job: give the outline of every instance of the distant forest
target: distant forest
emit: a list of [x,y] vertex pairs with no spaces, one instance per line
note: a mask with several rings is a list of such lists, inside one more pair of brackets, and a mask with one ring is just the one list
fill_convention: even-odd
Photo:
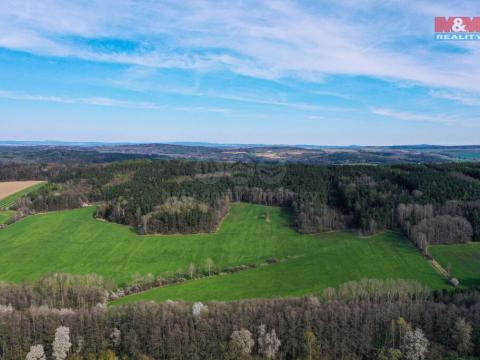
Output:
[[353,229],[367,235],[388,229],[400,229],[421,249],[426,249],[428,244],[480,242],[480,164],[474,163],[374,166],[325,166],[293,164],[229,163],[178,160],[135,160],[107,164],[70,166],[62,165],[36,165],[8,164],[0,167],[0,180],[47,179],[49,184],[20,200],[15,206],[18,211],[17,218],[30,213],[75,208],[93,204],[97,204],[97,216],[113,222],[133,226],[140,234],[159,233],[183,233],[215,231],[228,209],[229,203],[239,201],[291,208],[295,221],[294,225],[301,234],[335,230]]
[[283,161],[295,163],[325,165],[374,164],[379,165],[431,163],[445,163],[461,161],[480,161],[480,146],[476,145],[468,146],[442,146],[424,145],[402,146],[362,146],[328,147],[301,145],[297,146],[251,145],[223,145],[209,144],[205,146],[194,144],[187,145],[158,143],[148,144],[91,144],[62,143],[0,142],[0,163],[16,162],[31,163],[40,163],[77,164],[106,163],[118,161],[140,159],[177,159],[228,162],[269,161]]

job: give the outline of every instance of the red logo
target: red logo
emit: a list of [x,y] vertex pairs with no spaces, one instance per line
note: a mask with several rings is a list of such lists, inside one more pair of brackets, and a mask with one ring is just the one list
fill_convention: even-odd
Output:
[[480,33],[480,17],[447,17],[449,18],[441,17],[435,17],[435,33],[447,33],[452,32],[457,33],[461,32],[474,33]]

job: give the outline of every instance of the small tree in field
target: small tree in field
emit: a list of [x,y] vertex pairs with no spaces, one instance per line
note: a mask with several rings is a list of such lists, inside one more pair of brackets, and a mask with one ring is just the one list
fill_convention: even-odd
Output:
[[27,354],[26,359],[27,360],[46,360],[46,355],[45,357],[44,349],[42,345],[35,345],[30,347],[30,352]]
[[208,258],[206,262],[207,263],[208,271],[208,275],[211,276],[211,271],[214,266],[214,263],[212,259],[210,258]]
[[194,264],[192,263],[190,263],[188,268],[189,276],[190,274],[190,279],[193,279],[193,275],[194,275],[196,269]]

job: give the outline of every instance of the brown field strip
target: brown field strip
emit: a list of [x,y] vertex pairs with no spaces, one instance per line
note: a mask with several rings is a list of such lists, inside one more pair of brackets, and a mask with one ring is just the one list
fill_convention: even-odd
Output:
[[26,189],[43,182],[44,181],[10,181],[8,182],[0,182],[0,200],[1,200],[7,197],[25,189]]

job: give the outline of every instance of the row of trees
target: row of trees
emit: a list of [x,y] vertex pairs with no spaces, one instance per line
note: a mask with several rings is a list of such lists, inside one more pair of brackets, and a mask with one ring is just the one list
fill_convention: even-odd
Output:
[[239,301],[235,302],[188,303],[168,301],[164,303],[139,303],[109,308],[100,305],[73,309],[55,309],[44,306],[33,306],[21,309],[5,306],[0,307],[0,359],[16,360],[44,352],[46,358],[65,359],[55,354],[62,350],[71,359],[114,359],[114,353],[118,358],[133,359],[346,359],[412,360],[425,359],[438,360],[480,355],[480,292],[431,294],[415,283],[366,280],[341,286],[339,290],[327,289],[321,295],[302,298]]
[[100,304],[106,304],[110,292],[116,288],[113,283],[105,281],[102,277],[94,274],[81,276],[62,273],[57,273],[46,276],[35,283],[31,285],[22,284],[18,285],[4,283],[0,283],[0,305],[12,308],[18,310],[25,310],[32,307],[69,308],[77,309],[84,308],[90,308]]

